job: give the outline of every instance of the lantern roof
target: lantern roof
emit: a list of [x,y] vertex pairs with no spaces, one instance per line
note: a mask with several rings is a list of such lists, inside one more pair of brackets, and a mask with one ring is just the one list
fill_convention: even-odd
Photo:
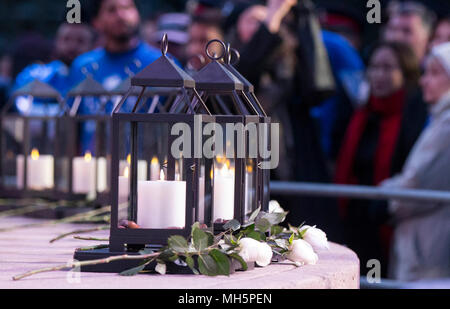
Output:
[[161,45],[162,56],[160,57],[131,78],[131,86],[152,87],[174,87],[195,88],[195,80],[191,77],[172,60],[167,56],[168,45],[167,34],[164,34]]
[[91,76],[93,75],[88,74],[87,77],[76,86],[71,89],[68,93],[68,96],[99,96],[108,94],[107,90],[97,81]]
[[[245,85],[231,72],[227,69],[225,65],[218,61],[222,59],[226,56],[226,46],[221,40],[215,39],[208,42],[206,46],[206,53],[211,62],[195,73],[193,77],[196,83],[196,90],[215,91],[228,91],[243,90]],[[222,48],[221,54],[217,55],[218,54],[210,55],[209,46],[214,43],[219,43]]]
[[244,86],[242,82],[222,64],[217,61],[212,61],[194,75],[193,77],[196,83],[196,89],[200,91],[202,90],[223,91],[243,90]]
[[29,95],[34,97],[43,98],[54,98],[58,99],[62,96],[57,90],[50,85],[35,78],[34,80],[30,82],[19,88],[12,93],[12,97],[23,96],[27,96]]

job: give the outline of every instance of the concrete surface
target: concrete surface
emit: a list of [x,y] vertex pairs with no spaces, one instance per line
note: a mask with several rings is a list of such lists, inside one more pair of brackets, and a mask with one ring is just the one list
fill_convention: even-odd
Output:
[[[14,231],[0,232],[0,288],[6,289],[27,288],[54,288],[71,289],[102,288],[111,289],[120,288],[129,289],[138,288],[150,289],[154,288],[161,289],[284,289],[353,288],[359,288],[359,261],[355,253],[344,247],[332,243],[329,252],[319,253],[319,262],[315,265],[297,267],[288,263],[273,264],[264,268],[258,268],[245,272],[239,272],[228,277],[223,276],[215,277],[180,275],[165,275],[143,274],[133,277],[123,277],[116,274],[86,273],[77,274],[69,271],[61,271],[42,273],[16,281],[11,280],[13,276],[32,270],[64,264],[71,260],[75,248],[96,245],[102,242],[77,240],[70,237],[50,244],[49,240],[63,233],[82,228],[89,228],[93,225],[67,224],[28,228],[22,228]],[[9,218],[0,218],[0,229],[7,227],[43,221],[35,219],[17,217]],[[107,237],[110,231],[100,231],[87,234],[83,236]]]

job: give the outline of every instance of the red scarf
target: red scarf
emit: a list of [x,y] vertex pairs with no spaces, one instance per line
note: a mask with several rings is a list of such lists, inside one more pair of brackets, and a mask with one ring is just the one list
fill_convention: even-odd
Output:
[[[374,174],[373,185],[376,185],[385,179],[391,177],[391,164],[400,130],[402,120],[405,97],[405,91],[402,89],[385,98],[379,98],[371,97],[368,104],[355,112],[347,129],[346,134],[337,161],[335,182],[341,184],[359,184],[353,172],[353,166],[355,157],[370,114],[375,113],[380,115],[380,119],[379,132],[376,153],[374,155]],[[345,217],[347,212],[347,200],[342,199],[339,204],[341,215]]]

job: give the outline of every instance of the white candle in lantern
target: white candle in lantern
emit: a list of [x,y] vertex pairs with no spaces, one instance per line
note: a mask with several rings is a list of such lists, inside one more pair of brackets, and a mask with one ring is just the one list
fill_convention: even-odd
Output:
[[214,174],[214,222],[218,219],[225,220],[229,220],[233,219],[234,215],[234,193],[235,183],[234,170],[230,170],[225,163],[219,172]]
[[[147,162],[144,160],[140,160],[139,159],[137,168],[138,174],[138,180],[146,180],[147,178]],[[131,173],[131,154],[129,154],[126,161],[123,161],[123,160],[119,162],[119,174],[123,175],[124,172],[127,167],[129,170],[130,175]]]
[[155,181],[159,179],[160,175],[160,165],[157,157],[153,157],[151,161],[150,168],[150,180]]
[[107,172],[108,170],[107,160],[105,157],[101,157],[97,159],[97,188],[98,192],[103,192],[108,190]]
[[96,187],[95,183],[96,179],[96,162],[95,158],[92,158],[92,155],[88,150],[83,157],[75,157],[73,160],[73,166],[72,177],[73,191],[74,193],[87,194],[94,193]]
[[[50,189],[54,187],[54,157],[51,155],[40,155],[38,149],[33,149],[30,156],[27,157],[27,187],[33,190],[37,190]],[[24,185],[24,155],[18,155],[16,160],[17,176],[17,187],[21,189]]]
[[137,217],[137,223],[140,227],[152,229],[177,228],[184,228],[185,224],[186,208],[186,181],[168,181],[164,180],[164,172],[161,170],[160,180],[154,181],[138,181],[138,197],[137,206],[138,210]]

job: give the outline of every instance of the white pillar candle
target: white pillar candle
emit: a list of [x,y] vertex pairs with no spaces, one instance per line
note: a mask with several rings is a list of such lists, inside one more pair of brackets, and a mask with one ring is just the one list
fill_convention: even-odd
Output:
[[214,222],[218,219],[225,220],[230,220],[234,218],[234,195],[235,181],[234,172],[228,169],[227,165],[224,165],[221,170],[214,174]]
[[186,208],[186,181],[165,181],[161,170],[161,180],[155,181],[138,181],[138,197],[137,206],[138,210],[137,217],[137,224],[143,228],[153,229],[176,228],[184,228],[185,224]]
[[97,188],[98,192],[103,192],[108,190],[108,186],[107,175],[108,167],[107,160],[105,157],[101,157],[97,159]]
[[157,157],[153,157],[151,161],[150,168],[150,180],[154,181],[159,180],[160,174],[160,170],[161,170],[159,162]]
[[147,161],[143,160],[139,160],[138,163],[137,170],[138,168],[138,180],[147,180],[147,168],[148,166]]
[[90,194],[95,193],[96,187],[95,183],[96,179],[96,160],[92,157],[91,152],[87,151],[84,157],[76,157],[73,159],[72,182],[73,193]]
[[[139,160],[137,170],[138,168],[138,180],[147,180],[147,162],[144,160]],[[125,171],[126,168],[128,168],[130,174],[131,168],[131,155],[129,154],[126,161],[124,160],[120,161],[119,164],[119,175],[123,175]],[[159,178],[159,173],[158,176]]]
[[[31,155],[27,157],[27,188],[34,190],[38,190],[51,189],[54,187],[54,157],[51,155],[39,155],[38,149],[33,149]],[[21,189],[24,187],[24,155],[18,155],[16,160],[17,176],[17,187]]]

